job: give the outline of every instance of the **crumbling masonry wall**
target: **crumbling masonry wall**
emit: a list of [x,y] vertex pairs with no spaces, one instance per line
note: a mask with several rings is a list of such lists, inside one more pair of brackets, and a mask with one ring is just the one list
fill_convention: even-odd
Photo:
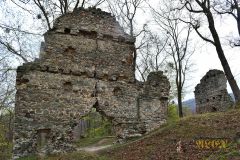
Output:
[[135,40],[125,33],[113,16],[98,9],[91,8],[86,10],[80,9],[62,16],[57,19],[52,30],[48,31],[45,35],[45,45],[40,54],[40,59],[34,62],[25,64],[17,69],[16,87],[17,87],[15,112],[14,141],[14,159],[31,154],[45,154],[72,151],[76,149],[72,143],[73,137],[72,131],[74,127],[80,119],[91,111],[92,107],[96,108],[98,112],[107,117],[113,123],[116,136],[123,138],[130,136],[143,134],[152,130],[164,123],[166,119],[167,105],[170,87],[168,79],[164,76],[162,72],[154,72],[149,75],[146,82],[142,83],[135,80],[134,71],[135,66],[133,55]]
[[227,80],[223,71],[217,70],[209,70],[203,78],[201,79],[200,84],[196,85],[194,93],[195,93],[196,107],[196,112],[199,113],[213,112],[220,111],[224,111],[226,110],[233,105],[233,102],[230,96],[227,91]]

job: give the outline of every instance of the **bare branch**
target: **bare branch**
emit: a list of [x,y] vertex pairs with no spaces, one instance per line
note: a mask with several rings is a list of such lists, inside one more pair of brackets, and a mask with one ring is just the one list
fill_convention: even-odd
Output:
[[48,29],[50,30],[51,29],[51,25],[46,11],[42,4],[41,4],[40,0],[34,0],[34,2],[39,8],[43,14],[47,22]]
[[8,51],[9,51],[15,55],[21,58],[24,62],[28,62],[28,60],[21,54],[17,51],[8,43],[6,43],[1,40],[0,39],[0,44],[1,44],[6,47]]
[[18,28],[10,27],[12,26],[7,26],[3,24],[0,24],[0,28],[7,29],[20,32],[27,34],[29,34],[39,36],[43,36],[40,34],[34,33],[27,31],[22,30]]

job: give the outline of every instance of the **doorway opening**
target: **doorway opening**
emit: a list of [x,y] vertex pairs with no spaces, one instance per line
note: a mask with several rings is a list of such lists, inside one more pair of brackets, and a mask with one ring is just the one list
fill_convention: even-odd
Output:
[[83,147],[95,144],[101,145],[105,145],[112,144],[115,140],[114,132],[113,130],[113,126],[111,120],[99,112],[97,108],[93,107],[89,113],[81,119],[79,120],[78,124],[74,127],[73,132],[73,139],[75,143],[76,143],[78,147]]

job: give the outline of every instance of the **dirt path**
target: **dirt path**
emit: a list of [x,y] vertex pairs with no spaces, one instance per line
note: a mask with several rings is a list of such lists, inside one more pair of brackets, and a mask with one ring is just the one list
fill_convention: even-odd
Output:
[[105,145],[101,146],[92,146],[79,148],[76,150],[80,151],[91,152],[95,152],[99,151],[103,149],[105,149],[112,146],[113,145]]
[[110,147],[114,145],[112,144],[116,141],[115,137],[107,137],[100,139],[100,140],[93,144],[85,146],[80,147],[77,149],[78,151],[93,152],[97,152],[99,151]]

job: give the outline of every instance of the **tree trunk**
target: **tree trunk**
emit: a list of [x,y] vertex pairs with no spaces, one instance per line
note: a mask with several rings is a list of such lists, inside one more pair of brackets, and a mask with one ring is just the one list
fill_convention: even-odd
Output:
[[181,53],[177,52],[178,56],[178,68],[177,72],[178,72],[176,80],[177,87],[177,91],[178,105],[179,117],[181,118],[183,117],[182,104],[182,75],[181,70],[182,72],[182,67],[180,58],[180,54]]
[[217,53],[222,65],[224,71],[227,79],[229,83],[232,90],[233,94],[235,98],[236,104],[239,104],[240,100],[240,91],[238,86],[231,71],[230,67],[226,58],[224,54],[218,34],[215,28],[214,20],[212,15],[211,11],[208,10],[207,14],[206,14],[208,19],[209,27],[210,30],[215,43],[215,45]]
[[240,8],[237,8],[237,22],[238,28],[239,38],[240,36]]
[[183,117],[182,104],[182,92],[181,85],[180,88],[179,86],[177,90],[178,94],[178,105],[179,113],[179,117]]

